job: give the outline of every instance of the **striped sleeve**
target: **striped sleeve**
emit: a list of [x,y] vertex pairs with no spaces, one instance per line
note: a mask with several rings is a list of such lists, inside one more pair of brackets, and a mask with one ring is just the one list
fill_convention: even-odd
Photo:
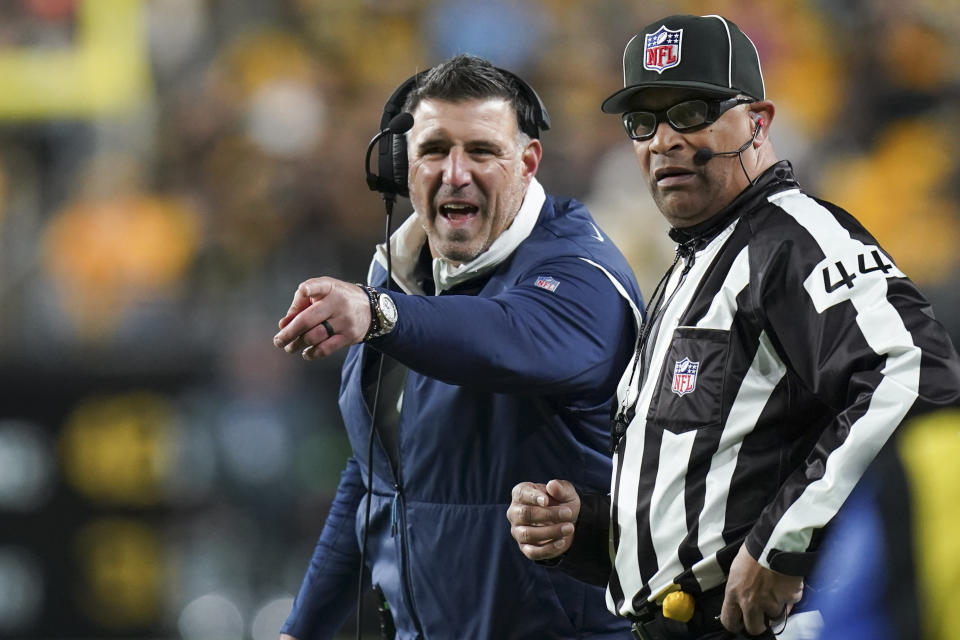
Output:
[[764,567],[778,568],[775,559],[782,553],[804,553],[815,545],[817,532],[833,518],[872,460],[905,417],[919,406],[935,406],[956,403],[960,380],[955,352],[942,326],[934,320],[922,295],[867,233],[843,210],[833,209],[795,190],[771,198],[801,229],[787,245],[771,253],[756,291],[769,331],[784,361],[805,387],[837,414],[821,433],[806,460],[781,487],[775,500],[766,508],[746,539],[747,548]]

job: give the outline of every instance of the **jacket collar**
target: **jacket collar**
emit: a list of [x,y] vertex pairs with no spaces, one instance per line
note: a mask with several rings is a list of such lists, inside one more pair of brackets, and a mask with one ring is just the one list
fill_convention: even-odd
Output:
[[731,223],[742,215],[754,209],[760,202],[765,200],[774,193],[793,188],[799,188],[791,163],[785,159],[769,167],[758,177],[754,183],[746,188],[730,203],[707,220],[693,226],[680,228],[671,228],[668,233],[671,239],[696,251],[705,246]]

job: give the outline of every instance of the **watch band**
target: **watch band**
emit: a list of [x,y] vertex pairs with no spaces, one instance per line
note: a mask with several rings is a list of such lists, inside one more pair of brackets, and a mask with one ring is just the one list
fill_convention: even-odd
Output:
[[367,331],[362,339],[365,342],[372,338],[377,336],[381,327],[380,319],[377,307],[377,291],[375,288],[362,283],[354,283],[359,287],[367,294],[371,313],[371,319]]
[[388,323],[380,306],[380,296],[384,295],[374,287],[360,283],[355,283],[367,294],[370,306],[371,314],[371,320],[367,331],[362,340],[364,342],[377,337],[385,335],[391,331],[393,327],[393,323]]

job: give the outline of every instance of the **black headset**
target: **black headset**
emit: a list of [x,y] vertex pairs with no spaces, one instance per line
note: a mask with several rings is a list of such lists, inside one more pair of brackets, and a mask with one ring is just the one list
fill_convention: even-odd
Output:
[[[378,166],[380,181],[376,190],[408,197],[408,163],[406,139],[405,134],[396,134],[390,133],[379,139]],[[534,139],[539,139],[540,132],[550,128],[550,117],[543,102],[533,88],[515,74],[500,68],[495,69],[515,82],[522,98],[519,102],[523,112],[518,114],[519,129]],[[431,71],[429,69],[418,73],[408,79],[396,89],[385,104],[380,125],[381,130],[386,129],[395,116],[401,113],[408,96],[418,85],[420,80]]]

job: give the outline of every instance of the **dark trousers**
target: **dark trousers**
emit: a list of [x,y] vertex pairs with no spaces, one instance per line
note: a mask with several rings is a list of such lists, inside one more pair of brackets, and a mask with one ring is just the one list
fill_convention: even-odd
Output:
[[644,623],[636,622],[633,626],[633,636],[638,640],[774,640],[776,636],[768,629],[763,634],[756,636],[732,633],[724,629],[717,621],[718,630],[708,630],[701,628],[690,627],[687,623],[682,623],[661,617],[650,622]]

